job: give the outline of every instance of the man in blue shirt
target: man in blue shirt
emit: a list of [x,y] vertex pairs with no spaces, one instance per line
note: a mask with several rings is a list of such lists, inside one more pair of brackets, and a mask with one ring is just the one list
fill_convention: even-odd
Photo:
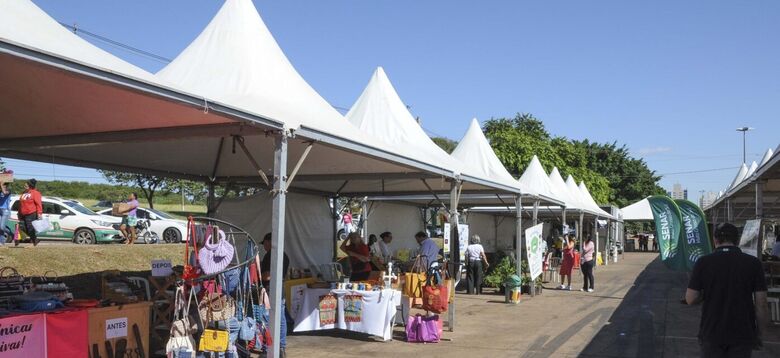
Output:
[[8,239],[6,236],[6,225],[10,215],[10,201],[11,193],[6,182],[5,183],[0,184],[0,237],[3,237],[0,240],[0,245],[3,245]]
[[430,267],[431,264],[437,261],[439,254],[439,248],[437,244],[431,239],[428,236],[425,232],[421,231],[414,236],[416,240],[420,246],[419,254],[424,258],[426,267]]

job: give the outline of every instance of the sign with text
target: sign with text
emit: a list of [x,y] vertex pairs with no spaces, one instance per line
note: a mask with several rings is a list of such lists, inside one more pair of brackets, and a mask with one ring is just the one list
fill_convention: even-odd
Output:
[[542,242],[543,228],[543,224],[541,223],[537,225],[525,230],[526,250],[530,276],[532,281],[538,277],[543,272],[543,246]]
[[44,314],[33,314],[12,317],[8,317],[0,319],[0,357],[45,357],[45,321]]
[[754,220],[747,220],[743,229],[739,244],[739,248],[745,253],[753,256],[758,257],[758,246],[760,235],[761,221],[759,218]]
[[160,259],[152,260],[151,265],[152,276],[157,277],[164,277],[169,276],[173,274],[172,268],[172,264],[170,260]]
[[127,337],[128,320],[127,317],[118,318],[106,320],[106,339],[118,338]]
[[443,251],[446,257],[448,255],[451,250],[450,251],[451,241],[451,228],[450,223],[444,223],[443,226]]
[[458,225],[459,245],[460,261],[465,263],[465,257],[466,249],[468,245],[469,233],[469,225],[460,224]]

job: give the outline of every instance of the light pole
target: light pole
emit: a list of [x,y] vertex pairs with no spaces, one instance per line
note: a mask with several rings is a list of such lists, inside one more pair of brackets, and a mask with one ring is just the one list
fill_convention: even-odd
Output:
[[740,127],[735,130],[743,133],[743,164],[747,163],[746,162],[746,132],[754,129],[756,128],[748,127]]

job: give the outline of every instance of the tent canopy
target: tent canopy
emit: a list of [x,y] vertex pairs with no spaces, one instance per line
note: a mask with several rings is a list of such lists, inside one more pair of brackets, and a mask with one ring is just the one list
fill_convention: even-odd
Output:
[[566,204],[565,199],[557,196],[553,189],[553,185],[537,156],[533,155],[531,161],[522,175],[518,180],[522,186],[528,190],[529,194],[539,197],[545,198],[549,198],[562,205]]
[[613,216],[602,209],[595,201],[583,181],[581,181],[578,187],[585,203],[593,210],[601,216],[607,218],[614,218]]
[[620,209],[623,214],[623,221],[652,221],[654,220],[649,201],[645,198],[634,203],[630,205]]

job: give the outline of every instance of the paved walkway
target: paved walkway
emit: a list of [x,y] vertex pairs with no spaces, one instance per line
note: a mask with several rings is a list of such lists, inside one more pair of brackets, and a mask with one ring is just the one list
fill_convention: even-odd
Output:
[[[503,296],[487,294],[480,296],[456,295],[457,323],[455,332],[444,332],[444,341],[438,344],[411,344],[403,341],[403,328],[396,328],[396,341],[378,342],[372,338],[346,332],[337,332],[297,335],[288,338],[288,357],[364,357],[369,356],[400,357],[417,355],[427,357],[696,357],[699,353],[696,338],[700,308],[679,304],[686,281],[686,276],[666,269],[657,259],[657,254],[645,253],[627,253],[619,264],[598,267],[596,274],[596,291],[592,293],[546,290],[540,297],[524,298],[519,305],[503,304]],[[765,349],[753,357],[780,357],[780,329],[775,327]],[[581,285],[579,275],[575,275],[574,287]]]

